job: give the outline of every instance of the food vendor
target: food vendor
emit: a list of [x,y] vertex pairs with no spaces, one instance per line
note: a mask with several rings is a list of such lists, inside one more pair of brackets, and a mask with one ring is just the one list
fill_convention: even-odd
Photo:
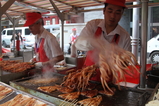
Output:
[[35,64],[35,68],[39,69],[43,68],[43,72],[45,72],[47,70],[54,70],[53,66],[58,62],[64,60],[64,56],[59,44],[54,35],[47,31],[44,27],[44,22],[41,13],[37,12],[32,12],[30,13],[26,13],[26,21],[24,25],[24,26],[28,26],[32,34],[35,35],[35,49],[36,57],[30,60],[33,62],[37,62]]
[[[87,39],[93,39],[97,38],[95,36],[101,37],[100,38],[102,42],[104,40],[109,42],[110,43],[114,43],[125,50],[130,51],[131,51],[131,41],[130,36],[126,30],[121,27],[118,23],[120,20],[125,9],[126,9],[125,0],[106,0],[105,3],[105,5],[103,9],[104,19],[95,19],[88,22],[81,32],[80,35],[75,42],[75,45],[76,49],[84,51],[87,51],[87,54],[86,59],[84,64],[85,66],[89,66],[95,64],[95,58],[99,55],[93,55],[95,56],[90,55],[95,51],[92,51],[92,43]],[[100,73],[99,73],[96,75],[97,76],[91,79],[94,80],[100,81],[100,76],[99,78]],[[105,46],[107,46],[106,44]]]

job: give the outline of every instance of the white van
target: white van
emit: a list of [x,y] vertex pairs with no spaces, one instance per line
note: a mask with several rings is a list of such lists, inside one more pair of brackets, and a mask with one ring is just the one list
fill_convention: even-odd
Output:
[[158,35],[150,39],[147,43],[147,55],[151,63],[159,63],[159,33]]
[[[26,47],[30,47],[34,46],[35,41],[35,37],[30,31],[28,27],[15,27],[15,33],[21,32],[21,35],[23,39],[23,42]],[[1,34],[2,38],[2,46],[7,47],[9,47],[11,42],[11,40],[13,33],[13,28],[7,28],[3,29],[3,30]]]
[[60,25],[44,25],[44,28],[51,33],[56,37],[57,37],[57,36],[60,32]]

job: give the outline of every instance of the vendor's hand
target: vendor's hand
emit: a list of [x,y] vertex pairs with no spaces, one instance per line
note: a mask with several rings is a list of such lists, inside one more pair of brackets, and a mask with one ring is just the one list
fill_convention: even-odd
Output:
[[43,67],[42,62],[38,62],[36,63],[35,64],[35,68],[37,69],[41,69]]
[[32,60],[31,58],[29,62],[32,62],[30,63],[35,62],[36,62],[36,58],[32,58]]

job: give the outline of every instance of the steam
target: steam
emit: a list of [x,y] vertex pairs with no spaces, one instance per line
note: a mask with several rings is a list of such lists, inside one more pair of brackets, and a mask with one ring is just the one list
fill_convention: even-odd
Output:
[[[36,79],[37,77],[38,79],[41,78],[48,79],[46,78],[51,78],[55,77],[56,71],[53,66],[51,69],[50,67],[44,66],[43,69],[39,70],[40,72],[41,73],[37,73],[34,75]],[[43,70],[44,70],[44,71],[43,72]]]

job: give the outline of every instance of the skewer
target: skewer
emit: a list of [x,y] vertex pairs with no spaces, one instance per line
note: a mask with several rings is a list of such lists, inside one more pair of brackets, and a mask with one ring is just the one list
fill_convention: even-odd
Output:
[[68,106],[72,106],[75,100],[76,99],[73,100],[66,105]]
[[65,104],[67,104],[69,100],[68,98],[69,96],[70,95],[66,96],[66,98],[64,100],[59,106],[65,106]]
[[67,99],[63,99],[65,100],[61,102],[59,106],[63,106],[63,103],[64,105]]
[[76,106],[78,100],[76,99],[75,98],[72,102],[73,104],[71,105]]
[[76,106],[78,100],[76,99],[72,100],[70,103],[68,97],[69,99],[69,94],[59,106],[66,106],[64,105],[69,106]]

